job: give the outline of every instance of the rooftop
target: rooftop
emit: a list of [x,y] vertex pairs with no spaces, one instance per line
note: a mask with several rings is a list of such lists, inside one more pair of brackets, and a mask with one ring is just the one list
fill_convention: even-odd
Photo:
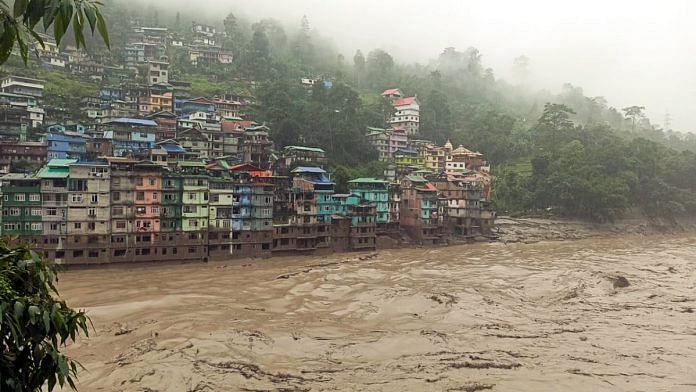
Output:
[[353,184],[364,183],[386,184],[388,183],[387,181],[374,178],[359,178],[352,180],[347,182]]
[[125,124],[132,125],[153,126],[157,126],[157,123],[155,121],[147,119],[125,118],[117,118],[106,122],[103,124]]
[[313,167],[299,166],[292,170],[292,173],[317,173],[324,174],[327,172],[323,169],[318,167]]
[[405,98],[399,98],[394,100],[393,103],[394,106],[401,106],[410,105],[416,102],[416,97],[407,97]]

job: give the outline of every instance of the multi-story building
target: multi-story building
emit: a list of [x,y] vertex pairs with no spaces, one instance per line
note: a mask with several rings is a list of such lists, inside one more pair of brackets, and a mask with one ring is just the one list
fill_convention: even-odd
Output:
[[173,112],[169,111],[158,111],[146,117],[156,122],[155,135],[156,142],[159,142],[170,139],[176,139],[176,116]]
[[86,144],[88,137],[83,134],[79,134],[72,132],[58,132],[52,131],[47,133],[44,139],[47,147],[47,158],[50,159],[56,158],[63,159],[83,159],[86,154]]
[[2,222],[2,234],[22,236],[22,241],[28,243],[35,244],[43,233],[41,191],[41,180],[34,175],[21,174],[17,173],[10,173],[0,178],[2,185],[2,216],[0,217]]
[[271,252],[271,245],[273,237],[273,219],[274,191],[273,184],[265,182],[266,176],[265,171],[248,164],[234,166],[230,168],[233,178],[233,200],[231,213],[232,219],[232,257],[269,256]]
[[389,214],[389,182],[373,178],[358,178],[348,182],[348,186],[352,194],[358,195],[362,202],[373,203],[375,208],[375,222],[378,227],[386,228],[387,224],[391,221]]
[[155,121],[146,119],[126,118],[119,118],[103,123],[101,127],[104,131],[104,137],[112,141],[113,155],[119,157],[126,157],[126,156],[146,159],[149,155],[149,150],[153,148],[156,140],[155,132],[157,124]]
[[437,189],[434,185],[424,178],[419,176],[407,175],[401,180],[402,196],[402,202],[400,210],[400,225],[409,235],[413,240],[420,244],[435,244],[440,242],[442,236],[439,223],[438,210],[439,206]]
[[[285,207],[274,206],[274,210],[278,212],[278,219],[274,216],[273,252],[289,251],[314,251],[326,249],[330,246],[330,232],[331,220],[334,210],[334,203],[332,197],[334,190],[334,184],[325,170],[315,167],[297,167],[291,173],[292,182],[289,189],[286,189],[287,197],[282,195],[277,196],[278,203]],[[283,209],[289,209],[289,211],[280,211]],[[282,186],[283,181],[277,183]]]
[[205,164],[201,162],[183,161],[179,161],[178,167],[182,180],[182,230],[186,235],[188,247],[186,254],[191,257],[196,256],[202,258],[207,258],[207,238],[209,215],[209,178],[206,172]]
[[268,169],[269,165],[269,159],[272,151],[273,143],[269,138],[268,134],[269,128],[263,125],[246,128],[241,150],[243,157],[243,162],[251,164],[263,169]]
[[76,163],[78,160],[70,159],[51,159],[37,174],[37,178],[41,179],[41,191],[43,226],[43,232],[44,240],[41,248],[45,257],[50,260],[60,260],[65,258],[65,248],[67,239],[68,193],[68,179],[70,172],[70,165]]
[[393,107],[393,111],[388,121],[389,125],[395,129],[401,129],[409,136],[418,134],[420,123],[420,105],[416,96],[410,97],[404,97],[403,93],[398,89],[389,89],[382,92],[382,97],[391,101]]
[[376,222],[376,211],[375,202],[368,201],[356,194],[334,194],[333,197],[335,204],[335,213],[331,228],[331,244],[334,251],[349,251],[372,250],[376,249],[376,235],[377,231]]
[[43,94],[45,81],[31,78],[11,75],[0,79],[0,88],[3,92],[15,94],[31,96],[37,98],[42,98]]
[[466,179],[466,177],[452,173],[443,172],[429,177],[430,182],[437,188],[441,198],[445,201],[439,214],[445,234],[464,237],[472,237],[483,234],[481,220],[482,210],[482,196],[481,187],[477,184]]
[[[147,77],[149,85],[160,84],[165,84],[169,82],[169,63],[168,58],[164,57],[157,60],[152,60],[148,61],[148,72]],[[171,106],[168,110],[172,110]]]
[[300,146],[285,146],[281,153],[280,158],[276,163],[275,171],[280,172],[284,172],[292,169],[296,166],[301,165],[303,166],[308,165],[319,167],[325,169],[328,164],[328,159],[324,150],[320,148],[315,148]]
[[0,174],[6,174],[13,171],[17,172],[22,171],[31,171],[37,169],[46,162],[47,152],[47,148],[46,144],[39,142],[32,142],[2,141],[0,144]]
[[74,263],[95,263],[109,260],[110,232],[111,221],[110,168],[106,161],[96,161],[94,162],[77,162],[69,165],[67,217],[67,238],[65,246],[66,257]]

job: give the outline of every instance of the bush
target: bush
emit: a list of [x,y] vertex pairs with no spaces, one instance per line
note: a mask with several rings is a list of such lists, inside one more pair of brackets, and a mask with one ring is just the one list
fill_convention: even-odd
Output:
[[71,309],[65,302],[57,299],[58,294],[55,284],[57,279],[55,266],[42,261],[38,254],[23,246],[13,248],[0,242],[0,335],[2,352],[0,354],[0,391],[31,392],[40,391],[45,384],[51,392],[58,383],[61,387],[66,383],[75,390],[74,382],[79,364],[58,351],[69,341],[73,341],[81,333],[88,335],[88,319],[84,312]]

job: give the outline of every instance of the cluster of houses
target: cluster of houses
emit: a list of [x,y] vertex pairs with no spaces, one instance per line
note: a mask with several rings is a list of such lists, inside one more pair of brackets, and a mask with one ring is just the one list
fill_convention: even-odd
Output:
[[[441,147],[419,137],[420,109],[417,97],[407,97],[398,89],[385,90],[382,95],[394,108],[386,117],[385,128],[368,128],[365,135],[388,165],[382,178],[356,178],[338,187],[329,174],[329,158],[321,148],[294,145],[276,149],[265,125],[255,122],[254,97],[229,94],[209,98],[189,96],[190,85],[172,80],[165,51],[173,46],[186,49],[193,64],[227,63],[232,57],[215,45],[218,34],[213,27],[193,24],[193,40],[187,43],[164,28],[135,27],[126,38],[122,67],[104,67],[94,55],[66,54],[49,43],[38,56],[45,64],[103,82],[98,96],[83,96],[79,113],[61,111],[44,104],[44,81],[10,74],[0,79],[0,235],[16,236],[56,263],[79,264],[175,260],[203,260],[257,257],[293,253],[317,253],[375,249],[405,242],[430,245],[489,235],[496,215],[488,206],[491,194],[489,169],[481,153],[448,143]],[[308,79],[299,82],[312,87],[317,81]],[[331,81],[321,80],[325,88],[331,88]]]
[[318,253],[376,249],[384,244],[394,244],[406,239],[417,244],[441,244],[457,238],[464,239],[489,234],[495,215],[488,207],[483,185],[473,177],[454,172],[432,172],[407,175],[395,182],[373,178],[357,178],[348,182],[348,193],[337,193],[330,174],[320,166],[295,166],[322,151],[292,145],[280,162],[293,168],[283,174],[248,163],[230,165],[225,159],[177,160],[176,163],[108,156],[87,160],[71,158],[53,158],[35,173],[10,173],[1,177],[2,212],[1,219],[2,235],[16,236],[56,263],[81,264],[175,260],[206,260],[257,257],[294,253]]
[[[15,236],[57,263],[80,264],[180,260],[206,260],[257,257],[295,253],[318,253],[376,249],[405,242],[432,245],[490,235],[496,213],[490,210],[490,178],[483,155],[446,143],[442,148],[407,133],[393,148],[387,150],[389,166],[382,178],[356,178],[347,183],[347,192],[338,192],[329,172],[329,159],[321,148],[290,145],[276,151],[266,126],[244,119],[243,106],[225,104],[228,100],[196,98],[183,101],[173,111],[160,111],[144,116],[111,118],[100,122],[45,125],[38,141],[24,141],[21,134],[5,133],[0,144],[0,156],[5,163],[0,181],[0,235]],[[400,134],[394,126],[384,132]],[[370,127],[367,137],[377,131]]]

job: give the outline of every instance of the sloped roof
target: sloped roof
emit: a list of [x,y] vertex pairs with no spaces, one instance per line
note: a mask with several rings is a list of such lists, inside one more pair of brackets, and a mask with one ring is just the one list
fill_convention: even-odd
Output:
[[392,88],[394,89],[388,89],[384,91],[381,95],[384,96],[399,94],[400,96],[401,92],[400,89],[396,88]]
[[287,151],[290,150],[295,150],[313,152],[321,153],[325,153],[324,149],[319,148],[300,146],[287,146],[283,149]]
[[414,96],[415,97],[411,97],[399,98],[394,100],[393,103],[394,106],[403,106],[412,104],[417,101],[416,97]]
[[374,178],[359,178],[352,180],[348,181],[348,183],[352,183],[356,184],[361,183],[374,183],[385,184],[388,182],[387,181]]
[[319,173],[323,174],[327,172],[323,169],[318,167],[315,167],[299,166],[292,170],[292,173]]
[[157,124],[155,121],[147,119],[125,118],[117,118],[106,122],[103,124],[126,124],[133,125],[152,126],[156,126]]

